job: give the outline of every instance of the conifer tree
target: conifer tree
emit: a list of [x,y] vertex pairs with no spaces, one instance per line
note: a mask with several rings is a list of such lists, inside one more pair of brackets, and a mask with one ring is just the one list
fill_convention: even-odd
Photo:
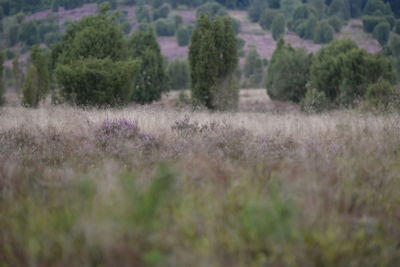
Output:
[[22,101],[22,105],[26,107],[34,107],[32,108],[38,107],[40,100],[40,92],[39,81],[39,77],[37,69],[33,64],[32,66],[30,66],[26,75],[22,92],[23,96]]
[[272,33],[274,40],[278,40],[285,32],[286,26],[285,18],[284,15],[280,14],[278,14],[278,15],[274,17],[272,24]]
[[43,49],[38,46],[33,46],[31,50],[31,61],[33,65],[34,65],[36,69],[39,89],[38,94],[39,92],[39,98],[40,100],[45,97],[45,96],[48,92],[50,88],[50,81],[49,66],[48,59],[43,50]]
[[166,83],[167,79],[162,56],[161,51],[153,30],[149,29],[145,32],[138,31],[132,34],[129,44],[130,55],[141,62],[139,68],[139,72],[134,81],[134,86],[132,100],[138,103],[143,104],[150,103],[161,98],[162,92],[167,89]]
[[237,89],[234,81],[233,74],[237,67],[238,61],[238,42],[229,18],[225,17],[218,17],[211,21],[206,15],[200,15],[197,25],[193,33],[189,50],[189,61],[191,73],[191,78],[192,96],[194,104],[199,105],[203,105],[208,108],[221,110],[226,109],[233,109],[237,104]]

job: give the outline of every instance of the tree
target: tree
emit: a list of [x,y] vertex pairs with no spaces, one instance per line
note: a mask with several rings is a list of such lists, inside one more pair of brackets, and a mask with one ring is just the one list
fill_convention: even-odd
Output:
[[39,43],[39,33],[36,21],[32,20],[23,23],[19,32],[19,41],[20,41],[28,46],[31,46]]
[[229,18],[225,17],[218,17],[211,21],[206,15],[200,15],[195,29],[192,35],[191,42],[189,49],[189,59],[191,78],[192,97],[195,105],[203,105],[210,109],[218,109],[218,110],[235,108],[237,104],[238,92],[235,87],[233,74],[237,67],[238,61],[238,42]]
[[316,11],[317,15],[318,18],[321,19],[323,18],[325,14],[325,10],[326,6],[325,5],[325,1],[323,0],[309,0],[309,2],[312,8]]
[[364,8],[363,13],[365,15],[376,16],[391,15],[391,13],[392,13],[389,5],[384,3],[382,0],[368,0]]
[[268,94],[273,100],[300,102],[306,93],[307,90],[306,85],[309,79],[309,75],[311,63],[311,57],[304,48],[294,49],[290,44],[286,45],[283,39],[280,39],[277,47],[271,59],[268,69],[266,82],[266,86]]
[[161,98],[161,93],[167,89],[166,83],[167,79],[164,67],[162,54],[154,32],[151,28],[144,32],[137,31],[133,33],[129,41],[129,53],[132,58],[140,62],[138,73],[133,82],[134,86],[132,100],[138,103],[143,104],[150,103]]
[[189,27],[179,27],[176,34],[177,34],[177,39],[179,47],[180,46],[187,46],[189,43],[190,39],[191,31]]
[[386,45],[389,39],[390,33],[390,25],[386,22],[380,22],[374,29],[373,34],[374,38],[378,40],[378,41],[382,46]]
[[292,17],[293,14],[295,9],[301,4],[301,1],[299,0],[281,0],[280,6],[281,6],[280,10],[285,16],[286,17]]
[[274,40],[278,40],[285,32],[286,26],[285,18],[283,14],[278,14],[278,15],[274,17],[272,24],[272,35],[274,39]]
[[259,21],[260,26],[265,30],[270,30],[272,26],[273,18],[274,20],[275,16],[279,14],[279,10],[267,9],[262,13],[260,20]]
[[59,10],[59,4],[60,6],[59,0],[53,0],[52,3],[52,7],[51,5],[52,11],[53,12],[58,12]]
[[265,9],[268,7],[266,1],[260,0],[254,0],[248,10],[248,16],[251,22],[258,22]]

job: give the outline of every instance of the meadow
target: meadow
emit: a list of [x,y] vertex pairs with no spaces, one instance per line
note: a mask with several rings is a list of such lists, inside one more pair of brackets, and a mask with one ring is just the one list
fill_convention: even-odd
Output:
[[256,105],[246,91],[242,96],[242,112],[222,113],[169,108],[159,105],[118,109],[80,109],[67,106],[46,106],[36,109],[8,106],[0,108],[0,266],[398,266],[400,259],[400,115],[396,113],[376,114],[350,110],[335,111],[318,114],[305,114],[293,108],[276,111],[255,112],[243,105]]

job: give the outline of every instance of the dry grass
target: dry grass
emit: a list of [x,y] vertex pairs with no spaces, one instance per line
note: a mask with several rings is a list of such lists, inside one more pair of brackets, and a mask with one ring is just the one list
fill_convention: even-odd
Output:
[[[47,106],[34,110],[17,107],[0,108],[0,262],[5,266],[297,266],[396,266],[400,259],[400,195],[398,189],[400,185],[400,113],[376,115],[347,110],[317,115],[307,115],[294,110],[287,112],[245,112],[231,113],[181,112],[155,105],[146,107],[103,110]],[[257,101],[266,105],[272,104],[259,89],[241,92],[241,102],[251,106]]]

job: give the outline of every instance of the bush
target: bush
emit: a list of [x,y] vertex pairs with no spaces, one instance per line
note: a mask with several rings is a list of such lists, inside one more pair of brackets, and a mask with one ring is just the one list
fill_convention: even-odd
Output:
[[136,10],[136,16],[138,23],[150,23],[152,21],[151,16],[150,10],[145,6],[144,5],[140,5]]
[[300,102],[306,92],[306,85],[309,79],[309,74],[311,62],[311,56],[307,53],[305,49],[295,49],[289,45],[285,45],[283,38],[278,42],[278,46],[275,51],[269,64],[266,81],[266,86],[268,94],[273,100],[287,101]]
[[371,85],[367,88],[365,99],[369,106],[381,110],[387,110],[390,105],[397,98],[395,92],[394,88],[392,84],[386,81],[382,81]]
[[332,16],[327,19],[327,23],[334,29],[336,33],[339,33],[341,31],[342,25],[342,21],[336,16]]
[[389,23],[385,22],[381,22],[381,23],[377,25],[374,29],[373,34],[374,38],[378,40],[378,41],[382,46],[386,45],[389,39],[390,33],[390,27]]
[[38,74],[37,70],[35,66],[30,66],[26,75],[22,91],[23,96],[22,101],[22,105],[28,107],[36,107],[38,106],[41,99],[40,94],[40,90],[38,79]]
[[259,21],[264,11],[268,6],[266,2],[268,1],[258,0],[254,0],[256,1],[253,1],[248,10],[248,16],[251,22],[255,23]]
[[274,17],[272,25],[272,35],[274,39],[274,40],[278,40],[285,32],[286,28],[286,23],[283,14],[279,14]]
[[320,22],[316,28],[314,36],[314,42],[316,43],[323,44],[328,43],[332,41],[334,37],[334,29],[326,22]]
[[39,32],[36,21],[31,20],[23,23],[19,32],[19,41],[28,46],[31,46],[39,43]]
[[387,22],[387,20],[385,17],[371,16],[364,16],[363,19],[363,27],[364,31],[368,33],[372,33],[377,25],[383,22]]
[[158,19],[155,23],[155,30],[158,36],[173,36],[175,33],[175,27],[174,23],[166,19]]
[[329,6],[328,10],[328,14],[332,16],[335,15],[345,20],[348,20],[351,16],[351,11],[349,1],[345,0],[333,0]]
[[262,14],[259,21],[260,26],[265,30],[269,30],[271,29],[273,20],[276,15],[280,13],[278,12],[280,11],[271,9],[266,9]]
[[382,0],[368,0],[364,8],[363,13],[365,15],[374,16],[391,15],[392,12],[390,7],[389,4],[385,4]]
[[199,7],[197,10],[197,17],[199,17],[201,13],[202,14],[208,15],[211,18],[213,18],[217,16],[224,16],[228,15],[227,11],[226,10],[221,4],[214,2],[207,2]]
[[171,8],[169,4],[165,3],[153,12],[153,19],[156,20],[162,18],[167,18],[170,12]]
[[178,45],[181,46],[187,46],[189,44],[191,32],[190,28],[186,27],[179,27],[177,31],[177,37]]
[[176,60],[172,62],[171,62],[167,70],[168,75],[171,85],[171,89],[179,90],[180,89],[188,89],[189,87],[189,66],[187,61],[183,60]]
[[56,70],[56,76],[59,83],[63,86],[65,98],[70,102],[78,105],[113,106],[125,104],[129,102],[133,92],[133,79],[137,73],[138,65],[136,61],[125,61],[113,62],[110,58],[102,59],[89,58],[80,60],[68,65],[59,65]]
[[336,40],[319,50],[313,60],[310,73],[310,88],[314,88],[320,91],[324,92],[329,101],[339,105],[346,106],[353,104],[356,99],[364,96],[368,86],[382,80],[393,81],[393,74],[389,60],[379,56],[370,54],[356,45],[354,41],[346,39]]
[[396,22],[394,29],[394,32],[398,34],[400,34],[400,20],[399,18]]
[[308,89],[304,97],[301,102],[301,110],[308,113],[313,113],[320,112],[329,108],[329,102],[324,92],[320,91],[314,88],[310,88],[312,89]]

